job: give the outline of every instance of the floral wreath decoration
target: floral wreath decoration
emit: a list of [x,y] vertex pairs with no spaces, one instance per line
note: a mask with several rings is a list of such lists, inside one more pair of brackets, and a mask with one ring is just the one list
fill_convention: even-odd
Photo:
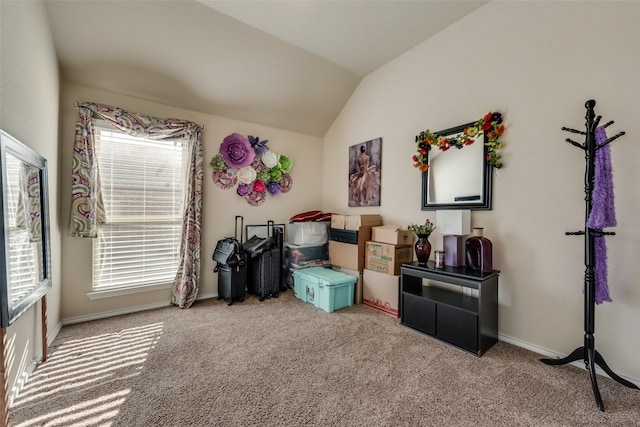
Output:
[[236,132],[224,138],[217,155],[213,157],[210,163],[213,169],[212,177],[214,184],[223,189],[229,189],[237,186],[236,193],[247,201],[251,206],[259,206],[265,202],[267,193],[273,196],[287,192],[291,189],[293,182],[290,173],[292,166],[292,159],[285,155],[277,155],[266,146],[268,140],[260,141],[259,137],[248,136],[248,139]]
[[485,144],[487,147],[487,155],[486,159],[489,164],[498,169],[502,166],[502,159],[500,151],[504,146],[504,142],[499,141],[499,137],[503,134],[505,127],[503,123],[502,114],[498,112],[490,112],[478,120],[471,126],[464,129],[462,133],[451,136],[443,136],[433,133],[427,129],[416,136],[416,144],[417,154],[413,156],[413,166],[422,172],[426,172],[429,168],[428,159],[428,153],[434,145],[442,151],[446,151],[453,147],[460,149],[465,146],[473,144],[475,137],[481,135],[486,132],[487,141]]

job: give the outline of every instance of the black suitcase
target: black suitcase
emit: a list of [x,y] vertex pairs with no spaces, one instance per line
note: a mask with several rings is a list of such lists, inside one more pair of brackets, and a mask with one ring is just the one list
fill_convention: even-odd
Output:
[[247,253],[247,289],[249,293],[256,294],[261,302],[270,297],[277,298],[280,292],[282,280],[282,244],[283,238],[281,230],[274,228],[273,221],[268,221],[269,236],[265,238],[260,238],[255,236],[246,242],[244,248]]
[[[224,299],[229,306],[235,301],[243,302],[246,291],[246,263],[245,254],[241,243],[242,239],[242,230],[243,216],[235,216],[235,234],[234,238],[226,238],[218,241],[213,257],[217,264],[213,271],[218,273],[218,299]],[[238,241],[238,225],[240,222],[240,241]]]
[[227,305],[232,305],[234,301],[244,302],[246,292],[245,288],[246,284],[246,266],[243,262],[232,266],[233,265],[220,264],[216,266],[215,270],[218,274],[218,300],[223,299],[227,302]]

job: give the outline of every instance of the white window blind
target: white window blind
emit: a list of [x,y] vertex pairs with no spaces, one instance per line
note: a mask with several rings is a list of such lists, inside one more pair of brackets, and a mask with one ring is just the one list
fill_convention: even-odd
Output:
[[181,141],[158,141],[126,135],[105,123],[98,122],[95,129],[96,145],[107,224],[101,225],[98,237],[94,243],[93,266],[93,291],[100,291],[172,283],[179,265],[179,253],[183,211],[182,206],[182,195],[185,143]]

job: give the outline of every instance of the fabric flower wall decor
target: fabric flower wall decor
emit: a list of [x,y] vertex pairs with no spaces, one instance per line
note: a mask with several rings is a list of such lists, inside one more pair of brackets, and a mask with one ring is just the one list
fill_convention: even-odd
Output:
[[237,186],[236,194],[244,198],[251,206],[258,206],[265,202],[267,194],[274,196],[288,192],[291,188],[293,183],[290,173],[292,166],[292,159],[285,155],[275,153],[266,146],[268,140],[260,141],[259,137],[248,136],[248,140],[238,133],[234,133],[225,137],[220,147],[219,154],[213,157],[210,164],[214,170],[212,176],[214,183],[222,189],[229,189]]
[[486,140],[487,154],[486,159],[487,163],[497,169],[501,168],[503,164],[500,151],[504,146],[504,142],[499,141],[500,136],[504,133],[505,129],[503,122],[502,114],[498,112],[489,112],[470,126],[464,129],[462,133],[452,136],[444,136],[434,133],[427,129],[416,136],[415,140],[417,153],[412,156],[413,166],[422,172],[426,172],[429,168],[428,159],[428,154],[431,149],[435,147],[442,151],[446,151],[453,147],[459,149],[474,143],[474,138],[486,133]]

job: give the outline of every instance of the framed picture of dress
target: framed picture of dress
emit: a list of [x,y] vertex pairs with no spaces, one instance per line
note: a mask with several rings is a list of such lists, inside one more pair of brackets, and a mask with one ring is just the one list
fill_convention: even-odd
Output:
[[358,144],[349,147],[349,177],[348,204],[350,207],[371,206],[380,206],[381,178],[381,150],[382,138],[378,138]]

